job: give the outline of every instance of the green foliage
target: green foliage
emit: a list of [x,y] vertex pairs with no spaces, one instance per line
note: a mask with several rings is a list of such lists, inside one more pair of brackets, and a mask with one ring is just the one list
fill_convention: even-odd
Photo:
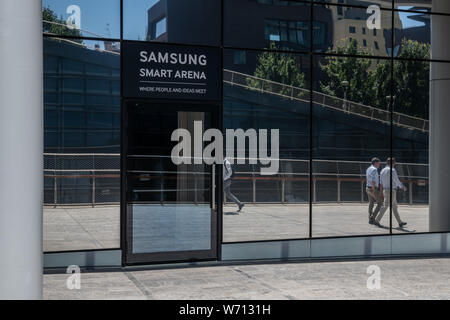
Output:
[[[320,66],[327,80],[320,82],[320,90],[325,93],[340,98],[344,98],[344,90],[343,81],[348,81],[347,100],[381,108],[386,108],[389,102],[387,98],[391,93],[390,81],[391,75],[390,61],[386,59],[365,59],[349,57],[326,57],[326,63]],[[429,75],[429,62],[413,60],[396,60],[393,67],[395,104],[394,108],[396,112],[402,113],[422,118],[428,119]],[[408,59],[428,59],[430,55],[430,45],[410,40],[403,39],[398,57]],[[367,56],[366,52],[358,50],[356,39],[337,49],[338,54]]]
[[[327,76],[327,82],[320,82],[320,87],[322,92],[336,97],[343,98],[345,90],[347,90],[347,97],[348,100],[365,104],[371,104],[375,94],[373,84],[373,72],[369,71],[372,64],[372,60],[352,57],[345,57],[329,56],[325,58],[327,63],[320,66]],[[368,55],[363,52],[358,52],[358,49],[356,40],[348,41],[346,46],[338,48],[337,53],[345,55]],[[343,84],[344,80],[348,82],[347,89]]]
[[[429,81],[430,63],[428,62],[413,60],[400,60],[394,62],[394,79],[395,111],[422,118],[428,118],[429,92]],[[424,44],[409,40],[403,39],[399,58],[414,58],[425,59],[429,58],[431,49],[429,44]]]
[[[273,51],[267,51],[258,56],[258,62],[254,74],[255,77],[300,88],[304,88],[306,85],[305,76],[301,71],[292,55]],[[269,82],[251,78],[247,78],[247,84],[252,87],[259,89],[264,85],[264,90],[275,92],[285,95],[292,95],[292,89],[288,87],[277,84],[272,84]],[[305,95],[304,91],[296,91],[296,95],[297,97]],[[271,42],[270,49],[272,50],[276,49],[275,44]]]
[[[60,35],[81,36],[80,30],[75,29],[71,29],[67,27],[65,22],[62,17],[58,18],[56,14],[48,6],[47,8],[43,8],[42,12],[43,22],[43,32],[48,33]],[[82,43],[82,40],[76,39],[72,41]]]

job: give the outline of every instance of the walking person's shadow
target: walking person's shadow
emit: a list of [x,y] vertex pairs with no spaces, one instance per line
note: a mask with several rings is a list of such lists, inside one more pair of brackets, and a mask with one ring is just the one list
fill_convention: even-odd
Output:
[[225,215],[239,215],[239,212],[235,211],[228,211],[223,213]]

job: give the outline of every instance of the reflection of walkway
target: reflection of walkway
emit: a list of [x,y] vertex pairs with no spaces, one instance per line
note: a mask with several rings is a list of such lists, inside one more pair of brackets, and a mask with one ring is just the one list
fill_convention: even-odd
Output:
[[[100,207],[44,208],[44,251],[53,251],[108,248],[120,248],[119,233],[120,210],[118,206],[104,206]],[[308,237],[309,229],[309,205],[265,205],[261,204],[255,205],[247,204],[241,213],[236,214],[236,206],[224,206],[223,236],[224,242],[281,239],[304,238]],[[381,229],[367,224],[367,204],[322,204],[313,206],[313,237],[340,236],[389,233],[389,229]],[[407,228],[400,230],[394,229],[394,233],[423,232],[428,232],[428,207],[421,206],[399,205],[401,218],[408,222]],[[389,215],[386,214],[382,221],[385,226],[389,226]],[[394,228],[398,227],[394,218]]]
[[[261,204],[257,205],[247,205],[239,215],[233,215],[234,206],[224,206],[224,221],[223,232],[224,242],[259,240],[278,239],[307,238],[309,233],[309,205],[266,205]],[[341,236],[389,233],[389,214],[380,222],[388,228],[378,228],[367,223],[367,204],[321,204],[313,206],[312,231],[314,237]],[[412,231],[425,233],[428,229],[428,207],[418,206],[400,205],[399,209],[401,217],[409,223],[404,230],[393,230],[393,232],[407,233]],[[398,227],[394,222],[393,228]]]
[[[223,69],[223,82],[233,86],[237,86],[252,90],[279,96],[289,99],[309,103],[309,90],[284,84],[242,73],[226,69]],[[390,124],[390,112],[386,110],[370,106],[329,95],[319,92],[313,90],[312,99],[314,104],[325,108],[329,108],[373,120],[379,121],[385,124]],[[396,112],[393,112],[393,123],[398,126],[428,132],[429,120],[419,118]],[[250,79],[253,85],[248,84]]]
[[120,248],[120,211],[119,206],[104,206],[102,207],[81,207],[51,208],[44,208],[44,251],[58,251],[88,249]]

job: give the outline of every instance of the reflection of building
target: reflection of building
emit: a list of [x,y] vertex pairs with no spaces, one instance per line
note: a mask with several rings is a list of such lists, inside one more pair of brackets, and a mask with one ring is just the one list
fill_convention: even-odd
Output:
[[[44,148],[45,152],[118,152],[120,143],[120,86],[119,82],[120,74],[120,55],[104,51],[87,49],[85,46],[62,40],[56,40],[44,39],[45,123],[45,144]],[[116,47],[105,42],[105,50],[118,51]]]
[[[334,29],[333,38],[333,45],[334,49],[344,45],[349,40],[356,40],[358,45],[358,50],[369,52],[375,55],[384,55],[389,54],[391,45],[390,42],[390,35],[392,22],[391,19],[391,11],[381,11],[381,29],[369,29],[367,25],[367,20],[370,16],[365,9],[357,8],[332,6],[328,6],[332,12]],[[401,24],[398,12],[394,12],[394,21],[395,25]],[[357,4],[355,0],[350,4]],[[375,0],[372,4],[378,4]],[[366,1],[364,5],[369,5]]]
[[[224,7],[224,18],[233,16],[233,23],[225,23],[224,28],[224,44],[235,47],[258,48],[268,48],[271,42],[275,42],[278,47],[285,50],[309,51],[310,44],[310,4],[267,0],[253,0],[249,1],[233,0],[227,0]],[[220,17],[211,16],[211,7],[216,6],[215,1],[206,2],[197,0],[202,5],[198,5],[182,0],[161,0],[148,10],[148,26],[147,39],[152,40],[174,42],[186,42],[196,43],[201,36],[203,43],[220,44],[215,36],[220,27]],[[313,26],[315,51],[326,51],[332,43],[332,23],[330,10],[324,7],[316,7],[317,18]],[[249,73],[253,73],[258,54],[256,52],[240,51],[232,54],[224,53],[224,64],[235,64],[235,70]],[[309,66],[309,59],[303,59],[299,56],[299,65]],[[202,19],[196,18],[202,15]]]
[[398,25],[396,25],[394,38],[395,40],[395,49],[394,54],[397,55],[399,51],[398,51],[401,45],[402,39],[406,38],[408,40],[418,41],[420,43],[430,43],[430,34],[431,26],[430,15],[426,14],[419,14],[415,13],[408,16],[407,19],[415,21],[422,25],[420,25],[404,28],[402,22]]
[[216,31],[220,26],[220,17],[210,13],[218,12],[219,2],[215,1],[210,1],[192,0],[188,1],[182,0],[161,0],[148,9],[148,17],[147,40],[195,43],[200,36],[204,42],[217,43]]

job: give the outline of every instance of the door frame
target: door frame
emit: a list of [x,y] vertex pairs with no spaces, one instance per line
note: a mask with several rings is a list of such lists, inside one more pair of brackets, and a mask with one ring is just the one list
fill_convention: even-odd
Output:
[[[120,183],[120,239],[122,255],[122,266],[143,265],[171,263],[186,263],[200,261],[216,261],[221,259],[222,229],[223,210],[222,205],[223,201],[222,166],[216,164],[215,169],[215,198],[216,214],[212,213],[211,228],[211,250],[205,250],[181,251],[154,253],[142,253],[134,254],[128,251],[132,245],[129,241],[130,231],[132,227],[131,222],[127,214],[126,187],[127,181],[126,176],[127,170],[126,151],[128,148],[127,142],[128,130],[128,114],[126,108],[127,103],[166,104],[169,108],[171,105],[181,111],[202,111],[211,113],[211,127],[216,128],[222,131],[222,101],[208,101],[145,99],[127,98],[123,97],[121,100],[121,128]],[[186,258],[188,255],[198,254],[199,258]]]

